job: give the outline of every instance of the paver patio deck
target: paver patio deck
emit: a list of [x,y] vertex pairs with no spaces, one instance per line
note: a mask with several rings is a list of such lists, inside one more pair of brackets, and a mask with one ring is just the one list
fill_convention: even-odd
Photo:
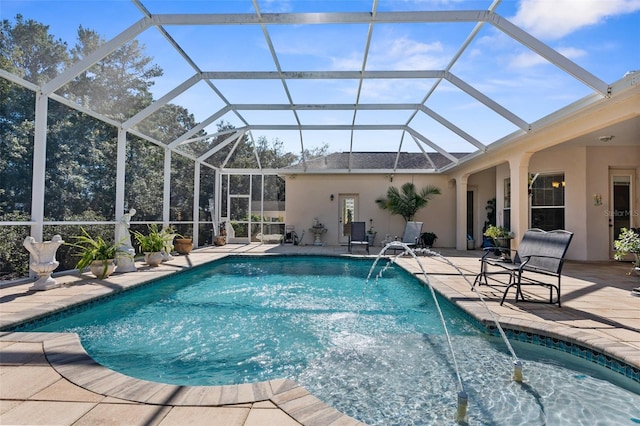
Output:
[[[121,424],[170,425],[177,424],[266,425],[346,425],[360,423],[328,406],[292,381],[284,379],[245,385],[214,387],[185,387],[153,383],[129,378],[98,365],[84,351],[77,336],[63,333],[22,333],[0,332],[0,424]],[[631,289],[640,285],[640,275],[626,275],[630,265],[616,262],[581,263],[568,261],[563,271],[562,286],[562,309],[555,305],[514,302],[514,292],[501,307],[502,288],[487,286],[476,287],[492,311],[509,329],[531,331],[590,347],[640,369],[640,297],[631,296]],[[29,292],[30,283],[0,288],[0,327],[6,327],[60,309],[231,254],[252,254],[259,255],[285,253],[346,254],[346,247],[330,247],[275,245],[230,245],[195,250],[188,256],[179,256],[157,268],[149,268],[138,262],[138,272],[114,275],[105,281],[91,279],[88,275],[66,274],[56,277],[63,287],[43,292]],[[433,287],[480,321],[488,321],[490,317],[469,284],[449,265],[438,257],[419,257]],[[462,251],[434,249],[453,262],[472,281],[479,268],[480,251]],[[420,273],[420,266],[412,257],[397,258],[398,264],[411,272]],[[527,286],[526,292],[529,297],[548,296],[547,290]]]

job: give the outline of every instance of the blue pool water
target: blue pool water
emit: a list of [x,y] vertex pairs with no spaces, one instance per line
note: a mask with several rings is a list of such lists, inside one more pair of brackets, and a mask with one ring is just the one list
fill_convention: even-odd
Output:
[[[430,293],[416,278],[395,266],[388,269],[380,280],[365,282],[373,261],[369,260],[303,256],[299,257],[242,257],[215,262],[122,294],[77,313],[40,325],[33,331],[65,331],[78,333],[87,352],[99,363],[130,376],[160,382],[185,385],[216,385],[252,382],[284,377],[293,379],[333,407],[370,425],[451,424],[456,409],[457,381],[442,326]],[[524,365],[525,384],[512,382],[513,367],[504,342],[485,333],[449,302],[440,301],[455,351],[464,387],[469,395],[469,423],[484,425],[522,425],[635,424],[640,421],[640,397],[635,383],[614,377],[602,368],[575,357],[530,344],[511,342]]]

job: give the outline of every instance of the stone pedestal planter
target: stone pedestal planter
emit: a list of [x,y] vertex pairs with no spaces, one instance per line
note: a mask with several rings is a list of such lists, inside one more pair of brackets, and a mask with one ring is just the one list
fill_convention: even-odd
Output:
[[30,236],[25,238],[23,242],[24,247],[30,252],[31,256],[30,267],[39,277],[30,290],[46,290],[59,287],[61,286],[51,277],[51,273],[59,266],[59,262],[55,258],[56,251],[64,242],[60,235],[55,235],[51,241],[40,242],[36,242],[34,238]]

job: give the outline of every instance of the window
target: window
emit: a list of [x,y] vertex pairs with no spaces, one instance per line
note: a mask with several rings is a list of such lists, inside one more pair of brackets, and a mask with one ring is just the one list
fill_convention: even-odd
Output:
[[503,222],[502,226],[510,230],[511,228],[510,223],[511,201],[511,185],[510,178],[506,178],[504,181],[504,199],[503,218]]
[[565,184],[564,173],[557,173],[553,174],[539,174],[531,186],[531,207],[530,211],[531,223],[531,228],[539,228],[547,231],[565,228]]

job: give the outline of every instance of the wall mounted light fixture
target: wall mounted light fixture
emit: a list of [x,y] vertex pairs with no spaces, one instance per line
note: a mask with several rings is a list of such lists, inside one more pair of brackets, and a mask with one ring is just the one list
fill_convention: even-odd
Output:
[[334,199],[334,194],[331,194],[330,197],[330,201],[333,201]]

